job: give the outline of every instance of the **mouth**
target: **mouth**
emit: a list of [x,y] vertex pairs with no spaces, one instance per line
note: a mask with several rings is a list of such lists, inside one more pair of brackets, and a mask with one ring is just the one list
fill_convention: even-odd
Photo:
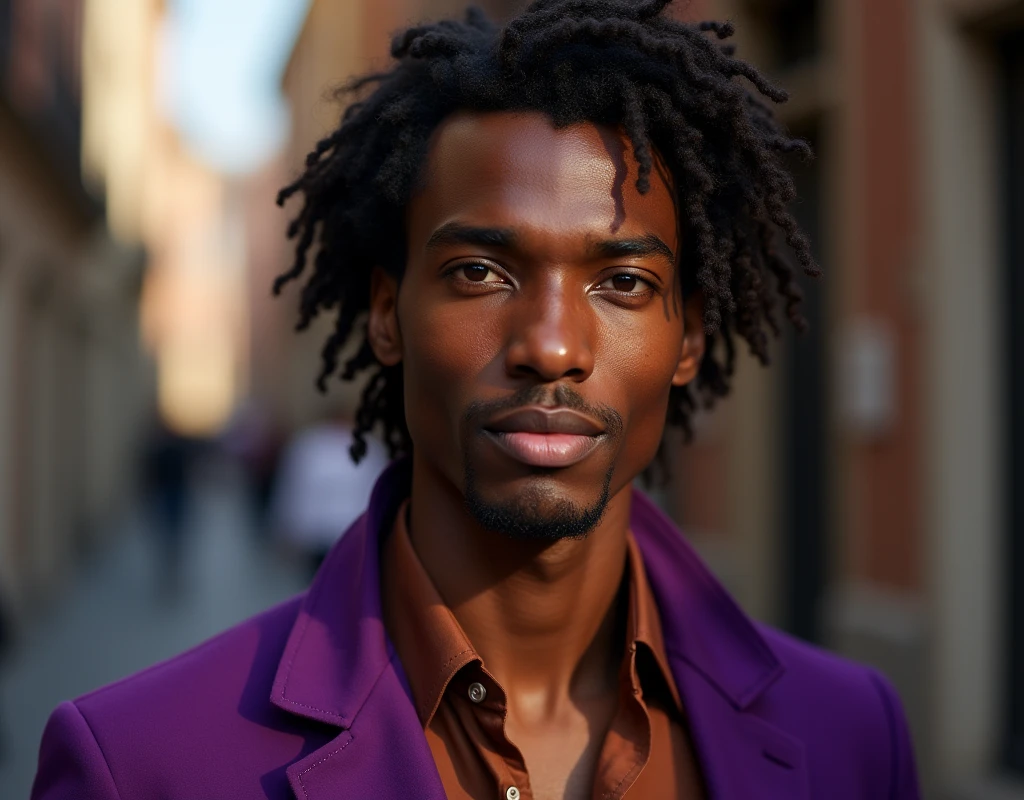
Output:
[[580,462],[596,448],[605,435],[605,428],[589,417],[569,409],[557,408],[532,407],[517,410],[490,421],[484,426],[484,433],[509,456],[525,465],[540,468],[565,468]]

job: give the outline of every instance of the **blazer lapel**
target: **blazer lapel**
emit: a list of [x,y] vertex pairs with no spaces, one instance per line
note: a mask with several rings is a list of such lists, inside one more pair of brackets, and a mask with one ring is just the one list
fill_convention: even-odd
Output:
[[413,795],[424,800],[445,800],[446,796],[414,707],[407,694],[397,661],[383,672],[352,725],[331,742],[288,768],[287,775],[297,800],[362,800],[373,797],[395,798]]
[[753,797],[766,800],[805,800],[809,792],[803,744],[757,715],[757,704],[769,687],[783,674],[784,668],[748,616],[740,609],[682,537],[679,530],[639,491],[634,492],[631,528],[642,553],[651,588],[657,600],[668,653],[711,800],[742,800]]
[[382,619],[379,577],[379,543],[382,532],[390,527],[390,515],[408,493],[408,462],[396,462],[380,477],[371,497],[368,511],[347,532],[329,554],[310,589],[293,626],[277,669],[270,700],[279,709],[337,729],[339,734],[326,745],[287,767],[286,774],[298,800],[335,800],[407,796],[411,789],[425,800],[444,800],[445,794],[412,700],[405,676],[389,642]]
[[705,781],[709,800],[745,800],[752,797],[761,800],[808,800],[809,788],[802,743],[751,713],[737,708],[689,664],[673,658],[672,667],[685,708],[691,734]]

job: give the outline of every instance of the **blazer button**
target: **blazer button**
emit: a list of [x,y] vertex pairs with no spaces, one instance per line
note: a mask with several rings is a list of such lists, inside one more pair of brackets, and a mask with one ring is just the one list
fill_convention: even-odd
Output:
[[[476,704],[481,703],[486,697],[487,691],[483,684],[474,681],[468,688],[468,696],[471,701]],[[518,789],[515,798],[510,798],[510,800],[518,800]]]

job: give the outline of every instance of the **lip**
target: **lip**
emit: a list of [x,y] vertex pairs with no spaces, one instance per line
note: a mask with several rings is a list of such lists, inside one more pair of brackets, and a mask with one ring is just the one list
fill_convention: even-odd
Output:
[[522,408],[496,418],[484,426],[484,433],[509,456],[525,465],[542,468],[565,468],[580,462],[588,456],[603,438],[604,428],[591,418],[569,409],[550,409],[541,407]]
[[485,430],[496,433],[510,433],[563,434],[593,437],[605,433],[604,427],[591,418],[573,410],[565,408],[549,408],[538,406],[522,408],[500,415],[484,424]]

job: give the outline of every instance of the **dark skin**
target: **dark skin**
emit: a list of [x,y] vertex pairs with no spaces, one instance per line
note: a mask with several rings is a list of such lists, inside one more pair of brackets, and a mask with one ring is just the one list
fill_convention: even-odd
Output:
[[[376,356],[385,365],[403,364],[407,422],[414,445],[410,540],[433,582],[508,697],[507,734],[523,753],[535,798],[590,797],[596,761],[618,699],[617,677],[625,643],[616,623],[625,564],[632,482],[654,458],[663,433],[670,390],[695,378],[705,348],[700,297],[681,299],[676,264],[679,222],[673,192],[663,173],[653,175],[647,195],[636,190],[637,164],[622,132],[586,123],[556,130],[545,115],[534,113],[462,114],[443,122],[432,142],[422,186],[407,209],[408,263],[400,284],[378,269],[373,280],[369,335]],[[528,406],[546,413],[561,405],[561,386],[582,403],[578,415],[594,426],[584,457],[564,466],[540,467],[509,454],[488,425],[466,413],[472,406],[529,394]],[[554,541],[518,538],[485,528],[466,506],[467,463],[481,502],[525,509],[536,519],[599,504],[605,483],[609,499],[599,522],[585,536]]]

